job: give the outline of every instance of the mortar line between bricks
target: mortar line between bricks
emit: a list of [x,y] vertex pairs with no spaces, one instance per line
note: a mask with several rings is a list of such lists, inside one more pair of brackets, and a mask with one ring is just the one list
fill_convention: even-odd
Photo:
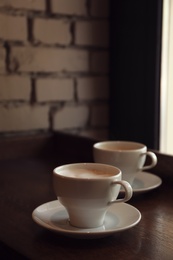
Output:
[[9,44],[6,42],[4,44],[4,47],[6,51],[5,65],[6,69],[7,72],[11,72],[10,68],[9,64],[10,66],[10,50],[11,52]]

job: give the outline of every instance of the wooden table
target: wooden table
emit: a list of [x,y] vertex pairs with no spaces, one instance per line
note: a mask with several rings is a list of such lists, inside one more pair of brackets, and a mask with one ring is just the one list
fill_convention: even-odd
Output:
[[147,193],[134,196],[128,203],[139,209],[142,215],[142,219],[135,227],[108,237],[90,240],[70,238],[47,230],[36,224],[32,219],[31,215],[33,210],[38,206],[42,204],[56,199],[52,187],[52,170],[57,166],[65,163],[80,162],[87,162],[92,161],[92,146],[95,141],[83,138],[58,133],[53,135],[44,135],[15,138],[1,138],[0,143],[0,255],[1,259],[37,259],[81,259],[100,259],[153,259],[169,260],[173,259],[173,157],[157,153],[158,159],[158,165],[151,171],[161,177],[163,181],[162,185],[158,188]]

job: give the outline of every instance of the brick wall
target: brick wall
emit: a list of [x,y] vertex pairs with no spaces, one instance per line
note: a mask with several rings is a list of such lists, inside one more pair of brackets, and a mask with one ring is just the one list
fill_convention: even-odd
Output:
[[31,133],[43,131],[65,131],[101,139],[107,138],[109,120],[108,115],[109,81],[109,69],[108,65],[109,61],[109,11],[108,0],[0,0],[0,135]]

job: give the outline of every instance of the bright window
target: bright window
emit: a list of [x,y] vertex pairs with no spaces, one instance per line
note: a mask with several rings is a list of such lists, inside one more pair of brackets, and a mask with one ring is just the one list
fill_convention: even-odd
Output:
[[162,44],[162,54],[161,77],[161,108],[160,129],[160,151],[169,154],[173,154],[173,0],[163,0],[163,21]]

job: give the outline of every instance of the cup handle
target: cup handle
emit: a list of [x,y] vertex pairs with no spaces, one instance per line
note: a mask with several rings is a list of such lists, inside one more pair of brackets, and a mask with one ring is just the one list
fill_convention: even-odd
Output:
[[139,170],[146,170],[154,167],[157,163],[157,158],[155,154],[153,152],[147,151],[147,152],[142,154],[141,156],[146,155],[150,157],[152,161],[150,165],[147,165],[140,168]]
[[125,190],[125,194],[124,198],[118,199],[113,200],[109,202],[109,204],[122,202],[126,202],[126,201],[130,200],[131,196],[132,198],[133,191],[131,186],[127,181],[121,180],[123,181],[115,181],[110,184],[114,185],[121,184],[119,185],[123,186],[124,190]]

